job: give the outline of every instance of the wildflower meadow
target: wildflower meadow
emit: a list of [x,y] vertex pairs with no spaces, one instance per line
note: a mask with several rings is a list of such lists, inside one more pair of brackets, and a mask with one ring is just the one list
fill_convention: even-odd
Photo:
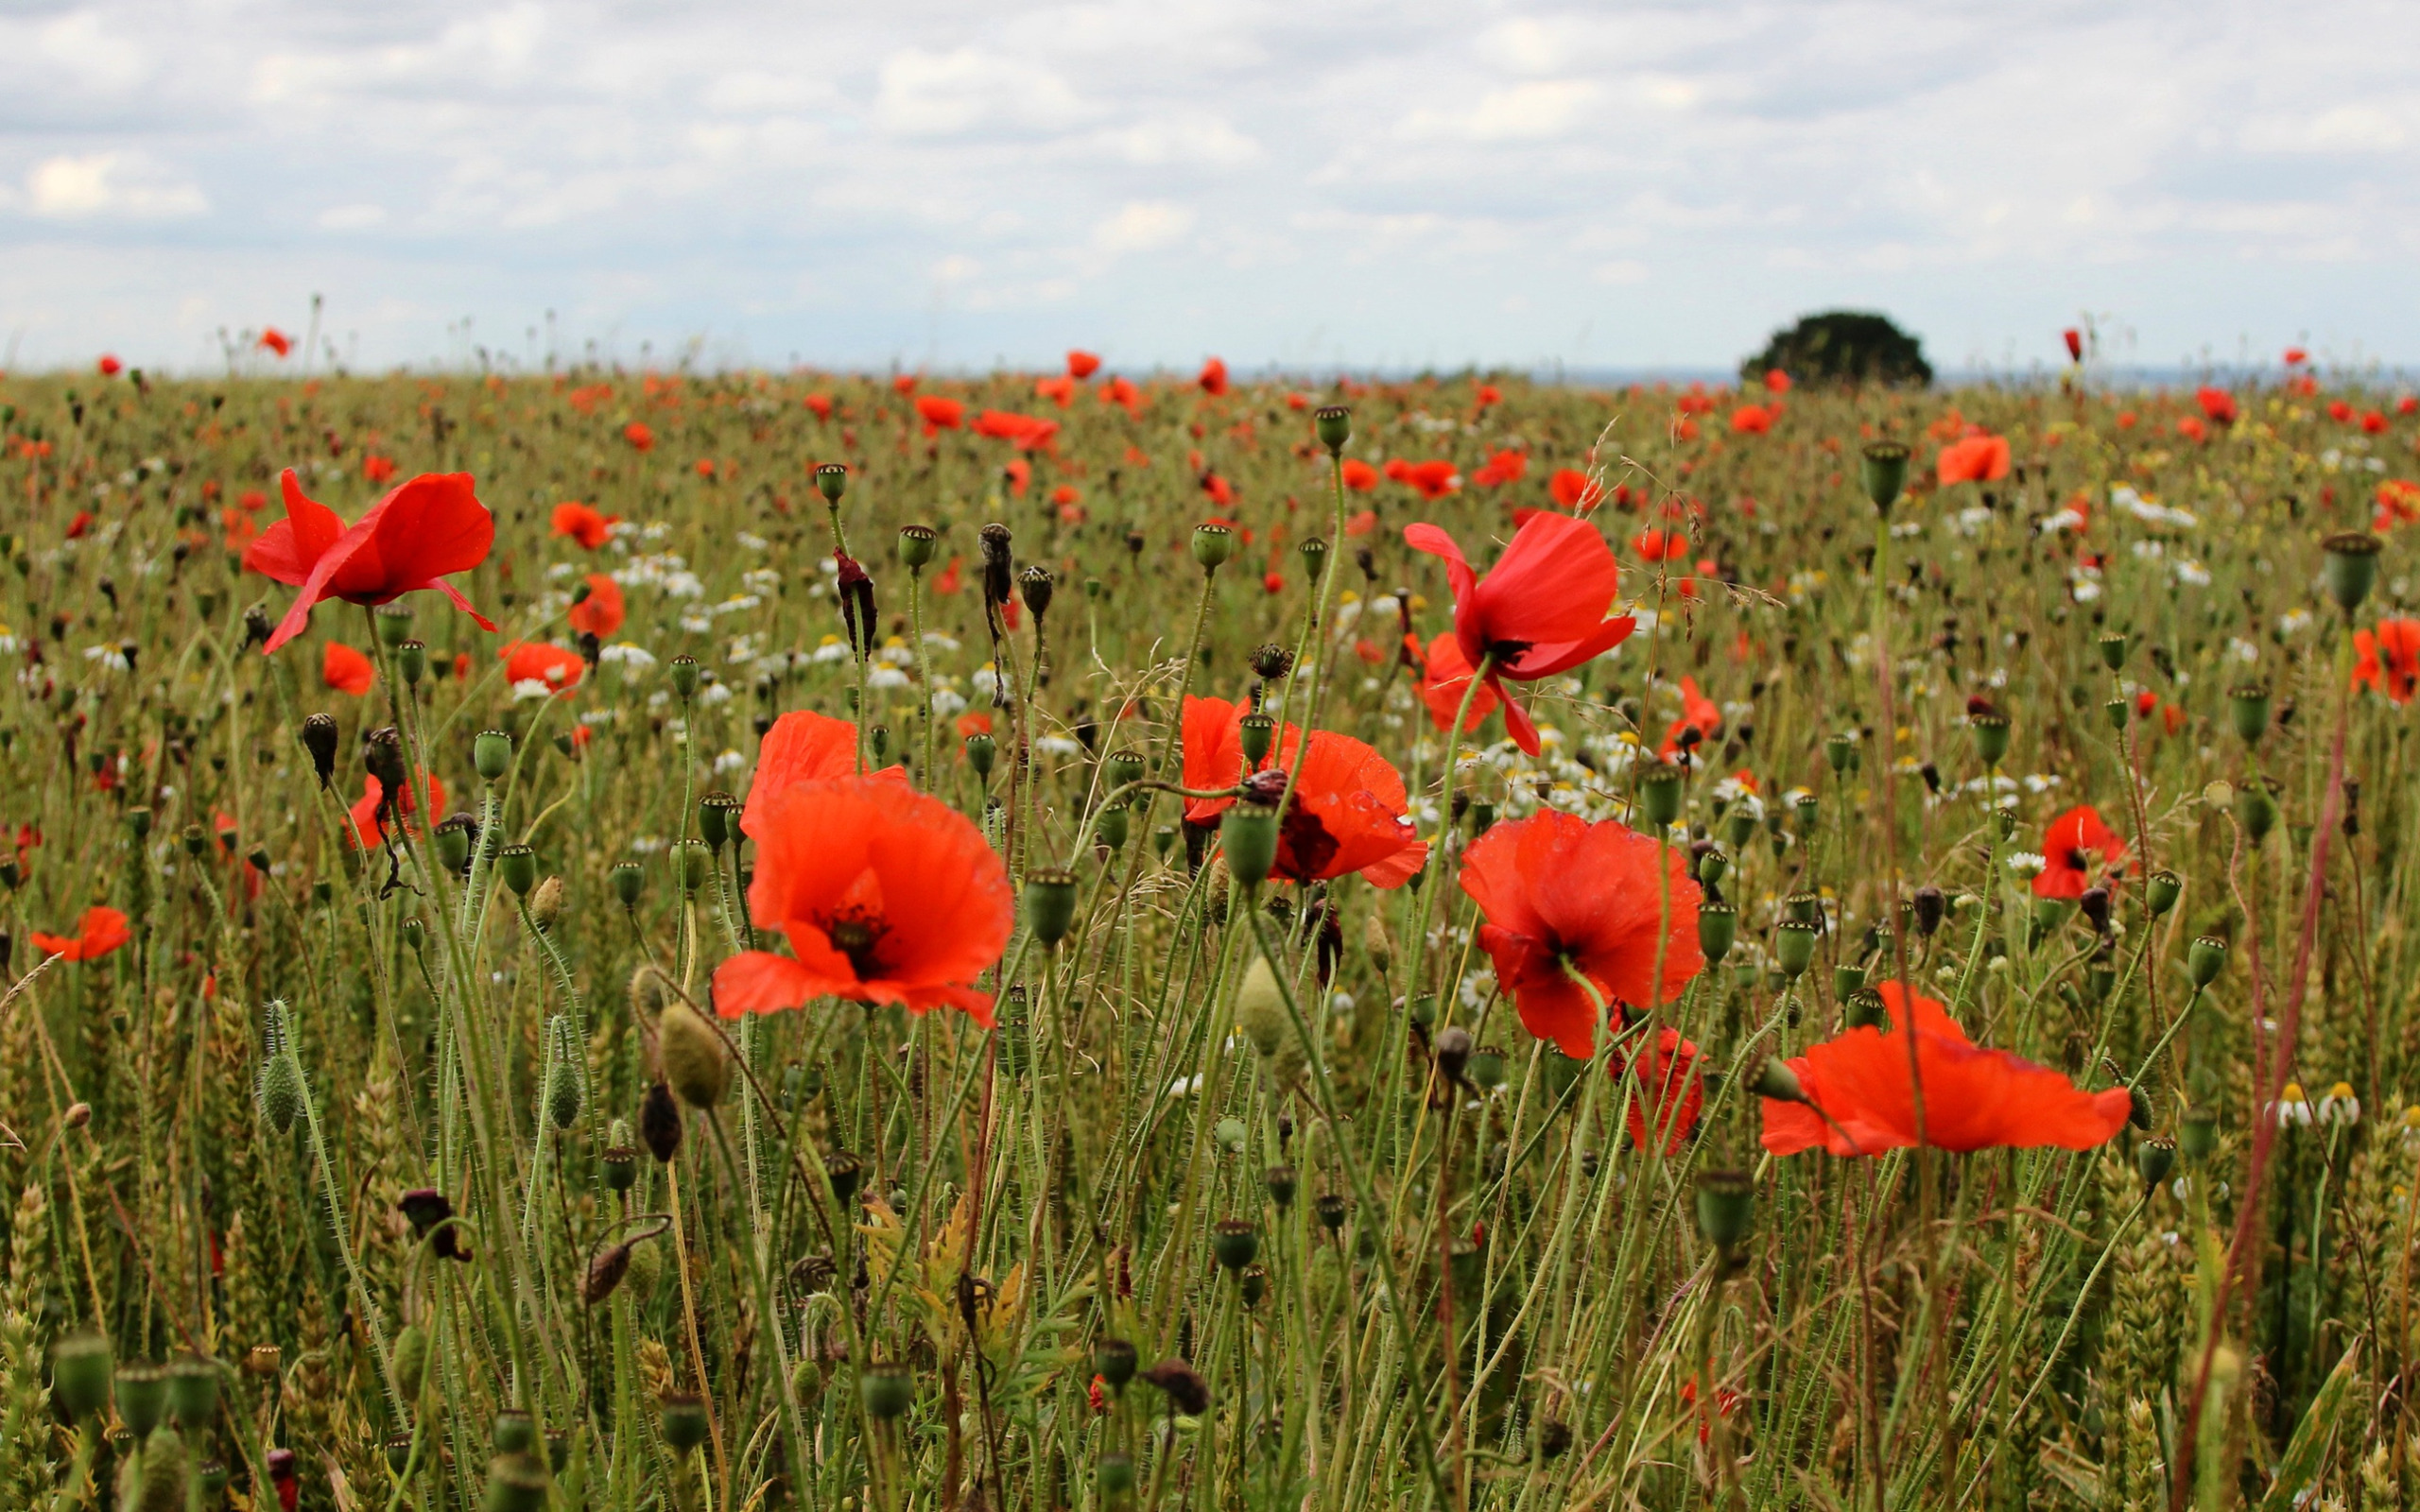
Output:
[[1727,1508],[2381,1509],[2420,1504],[2412,1186],[2420,1156],[2420,816],[2408,738],[2420,675],[2420,405],[2303,354],[2193,388],[2120,388],[2085,360],[2026,383],[1584,387],[1476,374],[1364,382],[1121,371],[1086,352],[1043,375],[617,370],[315,376],[275,332],[223,378],[98,370],[0,377],[0,1508],[1312,1512]]

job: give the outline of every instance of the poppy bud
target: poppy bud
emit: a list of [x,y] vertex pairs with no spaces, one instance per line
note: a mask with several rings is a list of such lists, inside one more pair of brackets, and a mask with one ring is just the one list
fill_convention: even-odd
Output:
[[1792,1103],[1805,1103],[1806,1097],[1800,1079],[1780,1057],[1768,1057],[1751,1089],[1763,1098]]
[[1995,713],[1973,715],[1968,722],[1976,753],[1987,769],[1996,767],[2006,754],[2010,742],[2011,726],[2006,716]]
[[406,640],[397,649],[398,667],[407,686],[416,686],[426,673],[426,648],[424,644],[417,640]]
[[265,1121],[281,1135],[289,1132],[300,1114],[305,1093],[302,1073],[287,1043],[285,1004],[273,1000],[264,1006],[263,1030],[263,1057],[255,1083],[256,1103]]
[[1808,969],[1814,956],[1819,931],[1818,926],[1807,920],[1793,919],[1782,921],[1775,934],[1775,958],[1784,974],[1793,982]]
[[339,739],[338,724],[333,715],[323,713],[317,713],[305,717],[300,736],[311,758],[314,769],[322,789],[329,788],[332,780]]
[[137,1362],[117,1371],[115,1381],[115,1400],[119,1417],[137,1440],[147,1438],[164,1418],[167,1404],[167,1373],[156,1364]]
[[2153,917],[2163,917],[2174,908],[2181,896],[2183,885],[2181,878],[2171,870],[2163,869],[2154,873],[2148,879],[2146,886],[2146,904]]
[[639,1127],[640,1139],[660,1164],[669,1164],[677,1155],[683,1137],[683,1119],[673,1093],[664,1081],[658,1080],[650,1085],[642,1101]]
[[2129,639],[2124,633],[2107,632],[2098,638],[2098,647],[2100,658],[2106,667],[2114,672],[2120,669],[2126,661],[2129,648]]
[[1351,410],[1343,405],[1328,405],[1318,408],[1314,413],[1315,429],[1319,439],[1329,451],[1332,456],[1338,456],[1350,438],[1352,432]]
[[1381,914],[1374,909],[1365,919],[1363,933],[1364,949],[1377,973],[1382,977],[1387,975],[1392,963],[1393,950],[1392,939],[1385,926]]
[[718,1033],[685,1003],[675,999],[666,1006],[657,1022],[660,1054],[666,1079],[682,1101],[694,1108],[708,1110],[719,1105],[729,1087],[731,1061]]
[[1113,1390],[1120,1390],[1133,1379],[1138,1364],[1138,1355],[1134,1346],[1124,1338],[1098,1339],[1093,1349],[1093,1373],[1101,1378]]
[[2080,911],[2097,933],[2105,935],[2108,931],[2111,915],[2111,895],[2106,887],[2094,886],[2084,889],[2077,901]]
[[921,524],[909,524],[900,528],[898,535],[898,557],[901,562],[912,572],[919,571],[933,559],[937,548],[938,532],[931,526]]
[[1038,620],[1046,616],[1053,599],[1055,587],[1053,576],[1046,567],[1036,563],[1025,568],[1019,578],[1019,592],[1026,607]]
[[578,1123],[584,1100],[584,1050],[577,1027],[567,1014],[556,1014],[547,1022],[547,1061],[544,1083],[544,1103],[548,1119],[558,1130],[568,1130]]
[[2266,686],[2243,685],[2232,690],[2228,695],[2232,725],[2239,739],[2248,745],[2256,745],[2265,734],[2271,716],[2271,696]]
[[1754,1227],[1754,1186],[1750,1177],[1738,1171],[1718,1170],[1700,1173],[1696,1195],[1697,1217],[1702,1236],[1727,1257],[1745,1242]]
[[1129,835],[1130,811],[1124,803],[1115,803],[1103,808],[1096,817],[1095,836],[1098,843],[1113,851],[1122,849]]
[[1258,1253],[1258,1239],[1255,1228],[1246,1220],[1229,1218],[1214,1225],[1212,1239],[1214,1254],[1219,1264],[1231,1272],[1236,1272],[1252,1263]]
[[52,1398],[70,1421],[82,1423],[102,1411],[111,1400],[114,1362],[109,1338],[94,1331],[82,1330],[63,1335],[53,1348]]
[[1236,1026],[1265,1057],[1276,1055],[1288,1026],[1281,987],[1266,956],[1254,954],[1236,999]]
[[1669,825],[1677,819],[1681,812],[1683,775],[1679,767],[1669,763],[1659,762],[1646,770],[1640,777],[1638,789],[1642,810],[1650,823],[1659,829]]
[[2323,577],[2326,588],[2345,614],[2349,617],[2367,596],[2375,583],[2382,543],[2377,536],[2362,530],[2330,535],[2321,542],[2325,554]]
[[2180,1121],[2177,1143],[2179,1152],[2188,1165],[2198,1167],[2205,1163],[2215,1151],[2218,1136],[2216,1112],[2207,1108],[2196,1108],[2187,1112]]
[[1862,451],[1859,468],[1860,481],[1869,498],[1878,511],[1887,513],[1903,493],[1910,464],[1910,451],[1904,443],[1882,441],[1867,445]]
[[2166,1181],[2174,1165],[2177,1152],[2175,1143],[2169,1139],[2146,1140],[2137,1145],[2135,1155],[2138,1171],[2143,1179],[2146,1195]]
[[1172,1357],[1140,1373],[1141,1379],[1162,1391],[1167,1398],[1172,1413],[1191,1417],[1200,1417],[1209,1408],[1210,1397],[1206,1382],[1188,1363]]
[[545,1459],[527,1452],[500,1453],[491,1460],[481,1512],[544,1512],[551,1479]]
[[2196,938],[2188,949],[2188,972],[2197,989],[2205,988],[2221,973],[2230,949],[2226,941],[2216,936],[2204,936]]
[[1246,715],[1239,721],[1239,739],[1248,767],[1255,768],[1267,755],[1272,742],[1275,719],[1263,712]]
[[1239,801],[1230,806],[1220,818],[1220,841],[1229,873],[1248,895],[1258,887],[1273,868],[1278,841],[1278,815],[1274,806],[1250,801]]
[[988,779],[996,759],[996,741],[993,735],[979,731],[966,737],[963,747],[969,763],[979,780]]
[[1069,932],[1076,901],[1077,878],[1073,872],[1056,868],[1044,868],[1028,873],[1025,887],[1025,901],[1029,927],[1034,938],[1046,948],[1055,947]]
[[1340,1194],[1331,1192],[1321,1194],[1314,1202],[1314,1213],[1322,1228],[1332,1232],[1340,1230],[1349,1215],[1350,1200]]
[[564,898],[564,885],[560,875],[549,875],[541,881],[529,899],[529,910],[532,923],[542,933],[550,933],[560,917]]
[[693,1395],[674,1393],[663,1396],[658,1402],[660,1431],[667,1446],[673,1450],[676,1456],[683,1457],[705,1442],[711,1431],[706,1406],[701,1398]]
[[859,1374],[860,1397],[868,1415],[878,1420],[890,1421],[903,1415],[913,1402],[914,1383],[908,1366],[894,1361],[868,1364]]
[[1191,541],[1191,549],[1196,561],[1208,572],[1214,572],[1233,556],[1235,545],[1234,533],[1224,525],[1205,524],[1195,527]]
[[1266,680],[1274,681],[1288,676],[1292,668],[1294,660],[1291,651],[1276,644],[1263,644],[1251,653],[1250,662],[1255,675]]

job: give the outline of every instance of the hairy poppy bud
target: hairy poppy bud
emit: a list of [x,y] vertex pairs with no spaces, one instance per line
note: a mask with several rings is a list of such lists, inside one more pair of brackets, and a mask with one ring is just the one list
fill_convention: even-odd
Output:
[[683,1102],[696,1108],[709,1109],[718,1106],[727,1091],[731,1074],[731,1060],[718,1033],[685,1003],[675,999],[666,1005],[657,1022],[660,1054],[666,1080]]
[[426,1330],[415,1323],[406,1325],[398,1332],[393,1349],[393,1367],[399,1392],[407,1403],[419,1398],[424,1380],[429,1348],[429,1339]]
[[89,1329],[64,1334],[53,1348],[52,1399],[70,1421],[81,1424],[107,1407],[112,1391],[113,1362],[112,1347],[107,1337]]
[[2382,542],[2377,536],[2362,530],[2330,535],[2321,542],[2325,554],[2323,577],[2326,588],[2346,615],[2351,615],[2367,596],[2376,579]]
[[1325,405],[1314,411],[1315,429],[1320,442],[1335,456],[1339,455],[1352,435],[1351,410],[1343,405]]
[[861,1400],[869,1416],[883,1421],[892,1420],[903,1415],[913,1402],[914,1383],[908,1365],[894,1362],[878,1362],[867,1365],[859,1374],[859,1385]]
[[1865,492],[1877,510],[1886,513],[1893,507],[1904,491],[1910,465],[1910,450],[1905,444],[1893,441],[1881,441],[1867,445],[1860,455],[1859,478]]
[[640,1139],[659,1163],[669,1164],[677,1155],[683,1137],[683,1121],[674,1095],[666,1082],[659,1080],[650,1084],[642,1100],[639,1127]]
[[585,1098],[584,1048],[576,1025],[567,1014],[556,1014],[547,1022],[547,1055],[544,1098],[548,1119],[558,1130],[568,1130],[578,1123]]
[[627,1243],[618,1243],[599,1248],[592,1257],[583,1280],[583,1297],[587,1305],[593,1307],[608,1299],[620,1285],[630,1267],[633,1246]]
[[1232,557],[1235,546],[1234,532],[1224,525],[1206,524],[1195,527],[1191,541],[1191,550],[1196,560],[1207,572],[1214,572]]
[[1237,992],[1236,1009],[1237,1028],[1251,1040],[1261,1057],[1273,1057],[1279,1049],[1288,1027],[1282,989],[1267,957],[1255,954]]
[[288,1042],[285,1005],[273,999],[264,1005],[262,1029],[263,1054],[255,1083],[256,1103],[265,1121],[279,1134],[289,1132],[301,1112],[305,1092],[302,1072]]
[[1366,915],[1363,930],[1363,945],[1374,968],[1382,978],[1387,975],[1392,964],[1393,945],[1381,915],[1376,909]]
[[898,558],[912,573],[919,571],[933,559],[937,547],[938,532],[929,525],[912,524],[900,528],[898,535]]
[[1199,1418],[1210,1406],[1210,1395],[1206,1382],[1186,1361],[1171,1357],[1141,1372],[1141,1379],[1167,1395],[1172,1413]]
[[331,786],[339,739],[338,724],[333,716],[324,713],[316,713],[306,717],[302,728],[301,739],[312,760],[314,770],[323,790]]
[[529,909],[532,922],[541,933],[550,933],[559,919],[563,903],[565,889],[561,875],[549,875],[541,881],[529,898]]
[[1806,1097],[1802,1083],[1793,1071],[1779,1057],[1768,1057],[1751,1089],[1763,1098],[1792,1103],[1805,1103]]

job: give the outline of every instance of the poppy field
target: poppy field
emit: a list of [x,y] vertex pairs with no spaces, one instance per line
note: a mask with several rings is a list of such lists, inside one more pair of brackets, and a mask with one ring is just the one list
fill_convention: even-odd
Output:
[[2411,1189],[2420,1157],[2420,816],[2407,740],[2420,671],[2420,405],[2293,352],[2272,369],[2180,390],[2112,390],[2087,366],[2001,387],[1555,386],[1475,375],[1362,382],[1120,373],[1084,352],[1045,375],[620,372],[171,379],[127,369],[0,378],[0,1507],[949,1510],[2395,1507],[2420,1504]]

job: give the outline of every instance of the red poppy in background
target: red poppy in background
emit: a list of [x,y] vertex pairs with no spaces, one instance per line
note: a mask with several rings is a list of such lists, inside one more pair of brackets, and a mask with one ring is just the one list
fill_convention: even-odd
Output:
[[1101,359],[1098,354],[1079,349],[1068,351],[1066,357],[1066,369],[1069,376],[1079,381],[1089,379],[1100,367]]
[[1669,531],[1658,528],[1649,528],[1634,536],[1631,543],[1641,559],[1651,563],[1684,559],[1688,555],[1689,543],[1685,533],[1677,529]]
[[1888,981],[1877,988],[1893,1020],[1891,1030],[1858,1026],[1788,1061],[1810,1105],[1764,1099],[1762,1145],[1784,1157],[1821,1145],[1836,1155],[1869,1155],[1917,1144],[1909,1039],[1913,1034],[1925,1108],[1925,1144],[1960,1153],[1996,1147],[2088,1149],[2113,1139],[2131,1115],[2131,1093],[2124,1086],[2086,1093],[2058,1073],[2002,1051],[1976,1047],[1938,1001],[1907,992],[1900,982]]
[[828,394],[818,392],[806,395],[804,400],[804,405],[821,421],[828,421],[833,412],[834,405],[833,401]]
[[[753,838],[775,796],[798,784],[860,776],[857,728],[851,722],[810,711],[792,711],[779,716],[761,740],[753,776],[740,819],[741,831]],[[872,775],[888,780],[906,782],[906,769],[893,765]]]
[[1474,402],[1477,408],[1483,411],[1501,403],[1502,395],[1499,387],[1492,384],[1479,384],[1474,391]]
[[611,538],[613,526],[619,523],[620,517],[605,515],[586,504],[576,502],[562,502],[554,507],[549,519],[553,535],[569,538],[584,548],[592,551],[599,548]]
[[1939,451],[1936,460],[1936,476],[1944,488],[1962,482],[1998,482],[2010,473],[2012,462],[2011,446],[2005,437],[1977,434],[1953,442]]
[[1791,387],[1792,380],[1787,371],[1778,368],[1768,369],[1763,378],[1764,387],[1770,392],[1777,394],[1788,392]]
[[[1288,724],[1253,779],[1272,802],[1285,789],[1286,775],[1301,752],[1292,799],[1284,816],[1272,877],[1296,882],[1329,880],[1356,872],[1381,889],[1399,886],[1419,871],[1428,851],[1406,816],[1408,794],[1396,769],[1372,747],[1354,738],[1324,730],[1312,731],[1305,750],[1299,728]],[[1250,705],[1188,695],[1183,716],[1184,785],[1198,790],[1233,787],[1247,779],[1240,723]],[[1213,824],[1235,800],[1233,797],[1187,799],[1185,820],[1196,825]]]
[[1730,418],[1730,427],[1735,434],[1765,435],[1771,431],[1774,414],[1770,408],[1754,404],[1741,405],[1734,410]]
[[2063,330],[2062,335],[2064,342],[2071,362],[2082,362],[2083,348],[2083,334],[2080,328],[2069,327]]
[[1345,525],[1345,535],[1349,538],[1358,538],[1366,535],[1375,528],[1378,518],[1375,509],[1364,509],[1347,519]]
[[961,401],[936,395],[917,395],[913,401],[915,411],[923,422],[925,435],[929,438],[942,429],[958,429],[962,425],[965,406]]
[[279,358],[284,358],[290,354],[293,345],[292,339],[273,325],[264,329],[257,342],[258,347],[270,351]]
[[[378,814],[384,791],[382,782],[376,776],[365,774],[363,797],[349,809],[348,841],[358,848],[378,843],[381,838],[378,823]],[[423,772],[423,779],[426,783],[431,803],[439,813],[445,809],[445,796],[441,782],[432,775]],[[398,805],[408,825],[408,816],[416,813],[419,806],[419,783],[408,783]]]
[[105,378],[113,378],[123,370],[123,366],[119,359],[112,354],[105,353],[98,359],[97,369],[99,374]]
[[912,394],[918,387],[920,380],[916,374],[902,373],[893,376],[892,385],[896,392],[904,396]]
[[1060,428],[1057,421],[1043,418],[997,410],[985,410],[978,415],[970,428],[975,434],[987,438],[1009,440],[1018,451],[1030,451],[1050,448]]
[[[1478,936],[1528,1031],[1578,1059],[1592,1057],[1602,1012],[1574,975],[1584,976],[1608,1007],[1619,1002],[1642,1007],[1673,1001],[1704,963],[1697,939],[1700,886],[1688,877],[1684,849],[1665,846],[1616,821],[1592,822],[1545,808],[1526,819],[1497,824],[1471,844],[1465,854],[1459,884],[1486,917]],[[1664,928],[1664,886],[1669,889],[1669,929]],[[1655,977],[1660,936],[1664,975]],[[1660,850],[1666,882],[1656,876]]]
[[1356,491],[1368,491],[1375,488],[1381,476],[1377,470],[1365,461],[1357,459],[1345,459],[1340,466],[1340,476],[1343,487]]
[[2032,891],[2038,898],[2079,899],[2092,884],[2090,872],[2095,863],[2113,868],[2122,865],[2127,855],[2127,843],[2106,825],[2095,808],[2087,805],[2072,808],[2055,818],[2044,833],[2043,850],[2045,865],[2032,880]]
[[324,686],[355,696],[369,694],[374,679],[374,667],[370,658],[358,649],[341,643],[329,642],[324,648],[322,673]]
[[1072,404],[1078,383],[1071,374],[1036,380],[1035,397],[1049,399],[1063,407]]
[[72,517],[64,530],[64,538],[71,541],[80,539],[88,533],[96,518],[91,511],[79,510]]
[[364,479],[373,484],[383,484],[393,476],[397,469],[394,460],[382,455],[372,454],[365,456],[362,469]]
[[652,450],[655,438],[651,428],[643,422],[632,421],[624,427],[623,435],[625,441],[634,450],[644,455]]
[[2288,347],[2283,355],[2285,364],[2289,366],[2298,366],[2308,361],[2308,354],[2306,349],[2299,347]]
[[1444,559],[1455,600],[1455,634],[1464,656],[1475,668],[1491,657],[1486,679],[1504,704],[1508,729],[1523,751],[1535,756],[1540,748],[1536,728],[1521,706],[1503,689],[1502,678],[1532,681],[1571,668],[1618,644],[1635,627],[1633,617],[1606,614],[1619,590],[1619,566],[1601,536],[1583,520],[1540,512],[1524,523],[1484,580],[1477,576],[1451,535],[1426,522],[1406,527],[1406,543]]
[[551,692],[562,692],[578,684],[585,669],[583,659],[574,652],[546,643],[510,643],[499,650],[499,658],[506,662],[508,680],[516,685],[530,682],[542,683]]
[[1668,727],[1661,753],[1665,760],[1671,760],[1682,747],[1682,736],[1694,730],[1696,738],[1687,744],[1693,747],[1720,731],[1722,725],[1722,713],[1720,706],[1704,696],[1693,677],[1685,676],[1681,680],[1684,707],[1682,715]]
[[494,519],[476,498],[470,473],[421,474],[386,494],[350,527],[333,510],[304,496],[294,469],[280,474],[286,517],[270,524],[244,553],[244,567],[302,590],[264,648],[272,653],[303,629],[313,606],[331,597],[364,606],[382,605],[412,591],[434,588],[490,632],[496,628],[444,576],[478,567],[489,556],[494,537]]
[[2384,534],[2395,525],[2420,520],[2420,485],[2407,480],[2390,479],[2379,484],[2376,493],[2377,509],[2373,524],[2374,533]]
[[1603,490],[1585,473],[1576,469],[1561,469],[1550,478],[1548,491],[1556,506],[1578,514],[1587,513],[1602,501]]
[[1434,501],[1457,490],[1461,484],[1450,459],[1435,459],[1415,463],[1400,458],[1388,460],[1383,471],[1387,478],[1415,488],[1426,500]]
[[1227,393],[1230,387],[1228,369],[1222,359],[1213,356],[1207,359],[1197,379],[1200,387],[1210,397],[1220,397]]
[[751,834],[759,849],[748,903],[755,926],[784,934],[793,954],[748,951],[722,962],[712,981],[715,1008],[724,1017],[797,1008],[826,995],[875,1005],[897,1002],[917,1014],[941,1006],[956,1006],[988,1028],[993,1022],[993,999],[973,985],[998,959],[1013,929],[1013,900],[1005,864],[974,823],[939,799],[915,792],[906,782],[850,777],[788,785],[760,809]]
[[80,917],[75,936],[60,936],[34,931],[30,937],[37,951],[46,957],[55,955],[71,962],[90,961],[109,954],[128,943],[131,937],[127,916],[113,907],[91,906]]
[[1472,482],[1480,487],[1498,487],[1520,480],[1526,473],[1528,458],[1525,453],[1510,450],[1496,450],[1473,475]]
[[1616,1051],[1609,1058],[1609,1073],[1614,1075],[1634,1074],[1641,1085],[1628,1102],[1626,1122],[1632,1142],[1643,1149],[1659,1143],[1664,1154],[1677,1154],[1695,1131],[1703,1104],[1704,1087],[1697,1069],[1700,1048],[1668,1026],[1658,1030],[1653,1045],[1634,1058]]
[[1102,403],[1120,406],[1127,410],[1131,418],[1139,418],[1144,407],[1140,390],[1132,381],[1121,376],[1110,378],[1098,391]]
[[588,590],[587,596],[573,604],[567,611],[567,622],[573,630],[593,634],[601,639],[611,635],[622,626],[626,618],[625,601],[619,585],[607,574],[588,574],[584,580]]
[[2221,426],[2233,425],[2238,415],[2238,404],[2234,396],[2225,389],[2204,386],[2197,389],[2196,400],[2204,415],[2211,423]]
[[2394,704],[2410,703],[2420,685],[2420,619],[2391,618],[2378,621],[2374,633],[2366,629],[2354,631],[2354,644],[2359,660],[2353,676],[2355,685],[2386,695]]
[[[1407,636],[1404,644],[1422,673],[1419,692],[1438,730],[1448,730],[1467,691],[1474,669],[1450,631],[1433,638],[1424,649],[1416,637]],[[1494,686],[1482,685],[1472,697],[1464,728],[1475,730],[1501,702]]]

